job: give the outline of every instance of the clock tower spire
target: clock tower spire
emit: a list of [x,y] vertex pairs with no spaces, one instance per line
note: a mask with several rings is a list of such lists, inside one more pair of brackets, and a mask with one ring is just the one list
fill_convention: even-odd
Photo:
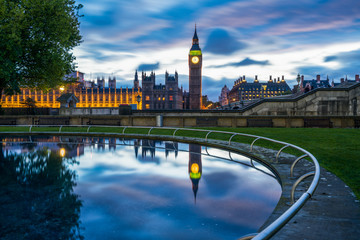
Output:
[[194,35],[192,41],[192,46],[189,53],[188,64],[189,62],[189,108],[192,109],[201,109],[202,103],[202,54],[201,50],[199,46],[199,38],[198,40],[196,25],[195,26],[195,30]]

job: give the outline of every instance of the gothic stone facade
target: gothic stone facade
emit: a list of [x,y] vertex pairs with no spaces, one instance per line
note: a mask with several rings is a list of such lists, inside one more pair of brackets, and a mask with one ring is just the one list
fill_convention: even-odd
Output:
[[[162,84],[156,85],[155,78],[155,73],[151,72],[150,76],[147,76],[146,73],[142,72],[142,109],[152,109],[156,110],[163,109],[183,109],[183,90],[178,87],[178,74],[179,73],[175,72],[175,76],[170,76],[166,71],[165,76],[165,85]],[[137,71],[134,77],[137,78]]]

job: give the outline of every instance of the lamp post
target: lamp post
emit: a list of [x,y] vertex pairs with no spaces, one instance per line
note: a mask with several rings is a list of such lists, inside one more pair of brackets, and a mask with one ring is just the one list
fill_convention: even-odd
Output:
[[138,103],[138,110],[140,110],[140,108],[141,96],[139,95],[137,95],[136,100]]

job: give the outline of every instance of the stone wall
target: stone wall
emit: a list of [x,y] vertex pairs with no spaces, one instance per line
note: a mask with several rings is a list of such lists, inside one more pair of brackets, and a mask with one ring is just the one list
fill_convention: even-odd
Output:
[[[315,116],[243,116],[234,113],[227,114],[207,116],[203,116],[196,114],[185,116],[170,116],[163,113],[163,126],[166,127],[251,127],[286,127],[290,128],[299,127],[323,127],[346,128],[360,127],[360,116],[321,116],[323,117]],[[129,115],[93,115],[75,116],[70,116],[0,116],[0,125],[35,125],[39,124],[44,125],[102,125],[125,126],[156,126],[156,115],[151,116]]]

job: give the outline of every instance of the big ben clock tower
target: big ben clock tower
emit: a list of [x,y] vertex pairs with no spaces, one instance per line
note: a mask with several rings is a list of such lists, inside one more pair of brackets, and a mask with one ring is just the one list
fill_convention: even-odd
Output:
[[199,46],[199,41],[196,30],[196,24],[195,26],[195,32],[192,41],[192,46],[189,53],[189,58],[188,63],[189,61],[189,108],[192,109],[201,109],[202,103],[202,54],[201,50]]

